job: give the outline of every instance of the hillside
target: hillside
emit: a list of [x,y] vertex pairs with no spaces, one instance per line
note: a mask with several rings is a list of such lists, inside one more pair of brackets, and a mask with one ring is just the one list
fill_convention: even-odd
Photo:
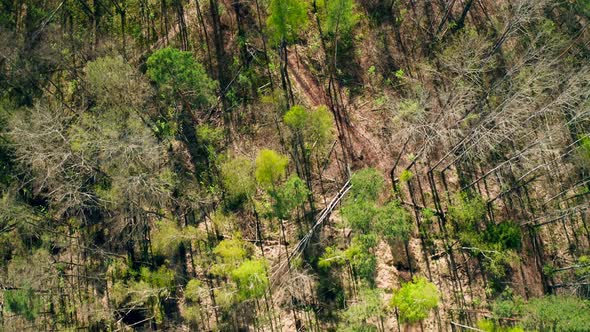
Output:
[[416,331],[590,331],[590,32],[589,0],[422,0],[4,0],[0,2],[0,330],[5,331]]

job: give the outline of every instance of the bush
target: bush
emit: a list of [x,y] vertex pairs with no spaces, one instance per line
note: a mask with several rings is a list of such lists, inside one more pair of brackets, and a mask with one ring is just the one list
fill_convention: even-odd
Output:
[[288,164],[288,158],[272,150],[264,149],[259,152],[259,153],[256,159],[256,169],[255,173],[258,183],[267,188],[273,188],[281,178],[285,176],[286,168]]
[[472,198],[468,197],[466,193],[461,192],[455,196],[455,204],[449,207],[448,212],[449,217],[458,224],[461,229],[471,229],[478,222],[484,219],[486,212],[486,205],[482,198],[478,196]]
[[147,74],[156,84],[166,99],[175,98],[185,98],[193,107],[200,107],[211,104],[214,100],[215,82],[208,77],[204,69],[193,57],[192,53],[178,50],[173,48],[168,47],[155,52],[147,59]]
[[403,285],[402,288],[395,292],[390,303],[394,306],[398,308],[401,321],[409,324],[413,324],[421,321],[428,317],[430,311],[438,306],[440,295],[436,286],[423,277],[414,277],[413,281]]
[[409,239],[412,229],[412,219],[409,213],[396,202],[391,202],[379,210],[376,216],[376,229],[382,237],[389,241],[393,241],[398,240],[405,241]]
[[222,184],[225,189],[227,203],[231,206],[239,206],[249,199],[254,193],[256,189],[256,184],[253,176],[254,172],[254,168],[252,162],[246,158],[240,157],[228,160],[222,164],[221,169]]
[[543,331],[561,331],[568,332],[587,331],[590,327],[590,306],[587,302],[575,297],[567,296],[546,296],[548,297],[537,298],[532,300],[524,306],[523,322],[523,326],[527,329]]
[[365,200],[376,201],[384,186],[384,178],[375,168],[367,168],[352,174],[351,181],[352,187],[350,191],[350,199],[359,200]]
[[504,249],[508,249],[519,250],[521,247],[521,230],[519,225],[511,221],[505,221],[498,224],[492,224],[487,227],[483,234],[483,239],[485,243],[498,245]]
[[267,19],[267,24],[270,34],[270,39],[273,44],[278,45],[283,42],[290,43],[296,40],[298,32],[303,31],[308,22],[307,9],[307,2],[300,0],[271,0],[269,8],[270,13]]
[[377,214],[378,209],[374,203],[366,200],[360,200],[356,201],[348,202],[341,208],[341,214],[344,219],[350,226],[353,230],[361,232],[366,233],[370,232],[373,224],[373,221]]
[[238,288],[238,295],[240,300],[245,300],[259,298],[263,296],[269,284],[269,280],[267,276],[267,261],[260,259],[255,260],[246,260],[237,268],[231,272],[232,279],[236,284]]

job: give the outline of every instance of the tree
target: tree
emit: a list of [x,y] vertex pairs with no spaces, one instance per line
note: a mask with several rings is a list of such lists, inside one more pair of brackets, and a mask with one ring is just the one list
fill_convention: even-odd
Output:
[[318,3],[318,7],[325,6],[325,31],[328,33],[333,35],[335,39],[341,38],[339,36],[349,34],[358,20],[358,16],[354,12],[355,7],[354,0],[323,0],[324,3]]
[[226,199],[230,207],[238,206],[250,200],[256,189],[256,184],[254,176],[254,166],[251,160],[243,157],[230,158],[221,165],[221,179],[223,186],[225,189]]
[[340,323],[338,331],[347,332],[359,332],[380,331],[375,324],[378,320],[382,325],[382,319],[386,316],[385,309],[382,300],[382,295],[380,289],[370,289],[364,288],[360,290],[356,301],[350,304],[346,310],[341,314],[343,322]]
[[255,175],[257,180],[260,185],[268,189],[274,189],[281,178],[285,176],[286,168],[288,164],[288,158],[272,150],[264,149],[259,152],[255,162],[256,166]]
[[87,90],[96,103],[100,109],[127,108],[139,111],[151,95],[152,91],[146,79],[120,56],[112,57],[106,56],[87,63],[84,69],[85,76],[84,81],[87,86]]
[[271,0],[269,8],[269,15],[267,19],[267,27],[269,31],[271,43],[278,47],[280,62],[280,68],[282,87],[285,94],[286,109],[294,100],[294,98],[288,72],[288,62],[287,45],[295,41],[300,31],[304,29],[308,21],[307,12],[307,3],[301,0]]
[[273,44],[277,45],[294,42],[299,33],[304,30],[305,26],[308,22],[306,2],[301,0],[271,0],[269,7],[269,11],[270,13],[267,19],[267,27],[270,33],[270,39]]
[[546,296],[548,297],[537,298],[533,299],[524,306],[523,321],[523,325],[526,329],[530,329],[542,331],[566,331],[571,332],[580,331],[586,331],[590,325],[590,316],[587,314],[590,309],[588,302],[575,297],[567,296]]
[[238,292],[238,297],[240,301],[259,298],[263,296],[269,284],[269,281],[267,275],[267,261],[260,259],[253,260],[246,260],[238,267],[231,272],[232,280],[237,284]]
[[191,53],[168,47],[155,52],[147,59],[147,74],[150,79],[155,82],[161,94],[168,99],[180,98],[185,104],[184,106],[199,108],[209,105],[213,102],[215,87],[215,82],[208,77],[202,65],[195,61]]
[[423,277],[414,277],[413,281],[404,284],[399,290],[395,291],[390,304],[398,309],[401,321],[410,325],[421,321],[428,317],[430,311],[438,306],[440,295],[436,286]]
[[353,174],[351,178],[352,189],[349,196],[349,200],[361,200],[376,201],[383,188],[384,182],[383,176],[374,168],[366,168]]
[[375,227],[377,231],[382,237],[388,241],[407,241],[410,237],[412,229],[411,216],[407,211],[400,206],[398,202],[391,202],[378,210],[376,217],[376,223]]

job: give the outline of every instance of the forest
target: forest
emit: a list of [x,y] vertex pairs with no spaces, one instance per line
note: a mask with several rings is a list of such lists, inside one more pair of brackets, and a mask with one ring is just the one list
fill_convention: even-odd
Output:
[[444,331],[515,332],[534,331],[590,331],[590,111],[590,0],[0,0],[0,331],[331,331],[335,332]]

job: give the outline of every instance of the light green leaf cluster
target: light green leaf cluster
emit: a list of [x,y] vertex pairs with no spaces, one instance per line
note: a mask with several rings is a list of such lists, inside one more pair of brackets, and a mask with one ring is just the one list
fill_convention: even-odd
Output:
[[437,307],[440,299],[440,294],[436,286],[423,277],[415,277],[412,282],[409,282],[405,284],[398,290],[394,293],[391,302],[392,306],[398,307],[400,318],[403,322],[410,324],[414,324],[427,318],[431,310]]
[[245,300],[259,298],[263,296],[269,284],[269,280],[267,274],[267,262],[261,259],[245,260],[242,264],[231,272],[232,279],[236,284],[238,288],[238,296],[240,300]]
[[184,290],[184,297],[188,300],[192,302],[198,302],[199,300],[206,291],[207,290],[202,287],[202,282],[197,279],[191,279],[187,284]]
[[367,322],[372,319],[376,319],[385,315],[385,308],[383,304],[381,292],[379,289],[374,289],[362,288],[356,301],[350,305],[348,307],[341,315],[343,322],[339,325],[338,330],[340,332],[376,331],[378,331],[376,326]]
[[486,212],[486,204],[480,196],[472,197],[473,198],[468,197],[467,193],[461,192],[454,196],[454,204],[448,208],[448,216],[454,221],[459,224],[459,227],[464,228],[470,228],[477,223],[484,219]]
[[523,326],[528,329],[544,331],[548,330],[570,332],[578,332],[587,331],[590,326],[590,306],[588,302],[576,297],[568,296],[548,296],[534,299],[524,306],[523,322]]
[[323,0],[321,4],[318,4],[318,7],[325,6],[325,22],[324,27],[326,32],[333,35],[346,35],[350,33],[358,21],[359,17],[355,12],[355,5],[354,0]]
[[228,159],[221,166],[221,174],[222,182],[228,202],[232,205],[238,205],[250,199],[256,189],[256,183],[253,175],[254,173],[254,166],[250,159],[242,157]]
[[252,254],[252,249],[250,245],[242,239],[240,234],[236,234],[233,239],[223,239],[213,250],[218,262],[211,267],[211,272],[216,275],[225,276],[227,275]]
[[288,219],[291,215],[292,211],[298,206],[302,205],[306,200],[310,192],[302,179],[295,175],[292,175],[281,187],[276,190],[271,192],[270,194],[274,199],[273,209],[275,216],[281,219]]
[[322,149],[333,137],[333,125],[332,116],[326,106],[320,106],[315,109],[310,111],[299,105],[295,105],[285,114],[283,119],[286,125],[294,131],[302,134],[304,140],[308,150],[315,148]]
[[264,149],[259,152],[255,162],[256,166],[255,175],[259,184],[266,188],[272,188],[277,185],[279,180],[285,176],[287,166],[289,161],[288,157],[282,155],[272,150]]
[[384,178],[375,168],[366,168],[353,174],[350,181],[352,186],[349,195],[350,199],[376,201],[378,198],[384,186]]
[[375,228],[379,234],[387,240],[390,241],[400,240],[405,241],[409,239],[412,230],[411,215],[396,202],[391,202],[379,210],[376,216],[376,223]]
[[307,2],[302,0],[271,0],[269,8],[269,15],[267,19],[267,25],[270,35],[270,39],[273,44],[278,45],[284,42],[289,43],[293,42],[297,37],[299,32],[303,31],[308,22],[307,9]]

